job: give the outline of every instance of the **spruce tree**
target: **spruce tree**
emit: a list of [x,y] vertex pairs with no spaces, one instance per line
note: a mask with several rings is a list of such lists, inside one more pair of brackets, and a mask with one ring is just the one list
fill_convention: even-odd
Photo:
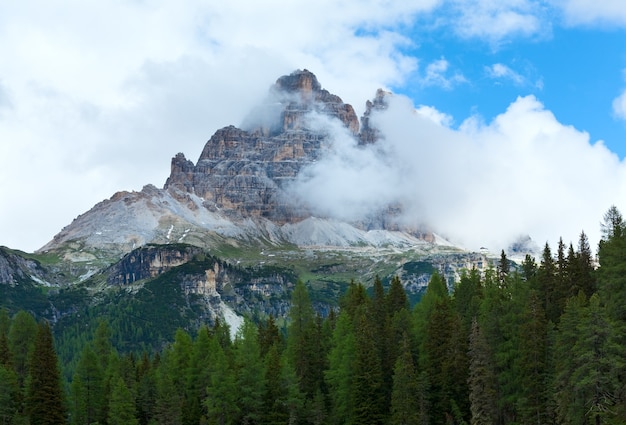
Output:
[[600,304],[600,298],[594,294],[589,301],[589,306],[578,329],[580,334],[571,354],[579,359],[578,367],[573,371],[570,384],[576,392],[582,396],[586,410],[585,416],[589,423],[596,424],[611,423],[615,419],[615,405],[618,400],[623,385],[620,381],[621,372],[624,368],[623,346],[616,343],[615,336],[612,326]]
[[397,359],[394,366],[393,381],[393,387],[390,410],[391,411],[390,422],[391,425],[404,425],[417,424],[419,420],[419,412],[418,399],[416,395],[418,392],[418,384],[409,337],[405,333],[401,346],[400,354]]
[[497,418],[497,385],[494,367],[494,362],[489,344],[481,330],[476,319],[474,319],[472,325],[469,347],[469,359],[470,359],[468,380],[469,388],[469,396],[471,415],[471,425],[492,425],[496,424]]
[[124,381],[120,376],[114,382],[112,389],[109,405],[108,414],[108,425],[138,425],[139,423],[136,414],[136,408],[133,395],[127,387]]
[[315,341],[316,327],[315,314],[306,287],[302,281],[297,281],[292,295],[288,329],[287,350],[289,360],[292,364],[299,380],[301,390],[308,399],[313,399],[320,386],[320,378],[323,372],[318,369],[319,361],[319,341]]
[[357,312],[354,325],[355,337],[355,350],[353,384],[352,391],[354,395],[354,425],[369,425],[384,424],[386,417],[386,406],[383,371],[381,366],[380,351],[376,344],[376,331],[373,323],[369,320],[365,308]]
[[103,403],[106,399],[105,392],[105,374],[101,367],[101,363],[92,348],[91,344],[87,344],[83,350],[79,359],[73,378],[71,388],[72,392],[71,401],[71,411],[72,423],[77,424],[88,424],[98,422],[102,423],[106,418],[102,416],[106,409]]
[[329,367],[325,374],[325,377],[329,387],[329,397],[331,401],[331,423],[336,424],[343,424],[352,423],[354,416],[354,396],[353,392],[354,380],[354,359],[356,354],[355,335],[351,318],[345,310],[342,310],[337,319],[335,328],[333,332],[332,347],[329,356]]
[[16,375],[13,369],[8,366],[0,364],[0,424],[4,425],[14,423],[14,419],[17,414],[19,398],[19,389]]
[[519,356],[519,365],[521,381],[520,391],[517,406],[521,419],[523,423],[547,423],[546,416],[548,412],[548,395],[547,390],[549,382],[549,374],[547,360],[548,356],[547,333],[547,324],[539,297],[532,293],[523,313],[522,322],[520,326],[520,333],[523,337],[519,339],[520,343]]
[[18,378],[18,384],[23,391],[29,371],[29,362],[38,330],[37,322],[30,313],[20,310],[14,315],[11,325],[8,336],[10,350],[12,354],[12,362]]
[[205,401],[209,423],[222,425],[234,423],[239,412],[237,403],[238,393],[236,382],[236,378],[233,367],[230,363],[224,347],[222,345],[223,341],[219,338],[215,337],[211,339],[210,360],[208,364],[209,370],[210,381],[207,387],[207,397]]
[[263,404],[263,394],[265,387],[265,373],[263,361],[260,355],[260,351],[257,334],[257,327],[249,321],[245,320],[237,334],[234,346],[234,359],[236,376],[237,402],[239,413],[238,423],[256,423],[260,420]]
[[47,322],[39,324],[29,364],[29,373],[27,384],[26,410],[32,425],[58,425],[66,423],[66,414],[64,400],[64,395],[61,383],[61,378],[51,330]]

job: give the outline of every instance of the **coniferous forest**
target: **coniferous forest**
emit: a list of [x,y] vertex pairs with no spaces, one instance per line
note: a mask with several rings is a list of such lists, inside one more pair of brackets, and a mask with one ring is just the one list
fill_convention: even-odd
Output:
[[171,344],[157,352],[119,352],[112,344],[110,325],[103,320],[71,366],[60,365],[51,328],[23,310],[11,317],[4,311],[0,316],[0,424],[353,424],[486,424],[626,424],[626,222],[614,206],[606,213],[602,226],[603,237],[595,254],[583,232],[576,245],[560,242],[554,250],[546,243],[540,258],[526,257],[521,265],[512,264],[502,252],[500,261],[484,273],[468,269],[451,289],[440,275],[434,273],[420,302],[411,308],[400,280],[395,277],[386,288],[378,278],[369,290],[355,280],[340,300],[338,309],[323,318],[314,311],[306,286],[299,281],[293,292],[288,324],[280,328],[272,316],[258,323],[245,320],[233,341],[224,322],[202,327],[192,335],[180,328]]

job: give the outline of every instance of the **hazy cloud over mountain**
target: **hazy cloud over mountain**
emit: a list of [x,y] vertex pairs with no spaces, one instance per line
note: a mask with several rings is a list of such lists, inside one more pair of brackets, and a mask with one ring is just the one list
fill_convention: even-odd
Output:
[[[486,246],[496,251],[507,246],[520,236],[530,235],[540,247],[546,242],[555,245],[560,236],[575,243],[583,229],[594,243],[599,240],[598,224],[608,206],[616,199],[626,199],[626,163],[621,161],[600,142],[591,143],[587,134],[562,124],[533,96],[520,97],[489,124],[471,117],[456,130],[442,126],[439,120],[417,112],[408,98],[389,95],[389,109],[374,113],[371,120],[381,129],[382,139],[378,144],[361,147],[340,127],[325,122],[324,128],[333,128],[333,146],[326,156],[301,175],[295,190],[322,214],[329,214],[341,219],[356,220],[393,202],[401,202],[406,208],[402,218],[407,224],[426,225],[451,240],[473,249]],[[313,122],[319,126],[320,117],[314,117]]]

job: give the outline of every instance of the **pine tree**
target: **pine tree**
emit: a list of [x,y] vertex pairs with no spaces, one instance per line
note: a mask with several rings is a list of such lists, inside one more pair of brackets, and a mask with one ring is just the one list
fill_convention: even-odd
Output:
[[22,310],[20,310],[14,315],[8,336],[9,342],[9,347],[12,354],[12,362],[18,378],[18,384],[23,391],[26,379],[29,372],[29,361],[34,345],[36,335],[38,331],[37,323],[32,315]]
[[391,280],[390,286],[388,291],[386,295],[386,301],[388,314],[391,318],[397,312],[403,309],[407,310],[410,308],[409,301],[404,288],[399,277],[395,275]]
[[466,336],[462,332],[459,316],[453,311],[450,298],[444,298],[437,302],[427,324],[423,355],[425,371],[427,372],[430,384],[431,418],[433,424],[444,424],[447,416],[454,416],[454,406],[458,407],[462,416],[469,416],[469,403],[467,381],[469,362],[468,364]]
[[400,354],[395,363],[393,378],[393,388],[390,408],[391,412],[390,425],[404,425],[417,424],[419,419],[419,411],[418,400],[415,395],[418,393],[418,385],[409,337],[405,333],[402,343]]
[[60,373],[51,330],[46,322],[39,324],[34,345],[29,364],[29,374],[27,382],[26,410],[29,416],[31,425],[58,425],[66,423],[66,414],[64,400],[64,394],[62,389]]
[[97,357],[90,344],[87,344],[83,350],[79,359],[73,378],[71,387],[72,391],[71,415],[73,424],[88,424],[98,422],[103,422],[105,418],[101,416],[106,410],[102,403],[105,400],[104,373],[101,369],[101,362]]
[[209,369],[210,382],[207,387],[207,397],[205,401],[207,409],[207,418],[211,424],[217,424],[221,425],[234,423],[239,412],[237,403],[238,393],[235,374],[232,366],[229,362],[226,352],[219,338],[215,337],[211,340],[210,360],[208,365]]
[[374,326],[368,319],[365,308],[357,313],[354,326],[355,336],[355,350],[353,384],[352,390],[354,397],[354,425],[368,425],[383,424],[386,417],[386,410],[384,386],[384,378],[381,366],[380,352],[376,344],[376,332]]
[[582,396],[587,410],[585,414],[589,422],[598,425],[604,423],[610,423],[615,417],[615,405],[622,386],[620,382],[620,373],[624,367],[623,347],[616,343],[611,322],[607,320],[605,313],[601,307],[599,297],[595,294],[589,301],[588,311],[578,328],[580,334],[573,351],[572,355],[579,359],[578,367],[573,371],[571,384],[576,392]]
[[570,296],[576,296],[581,289],[585,295],[590,298],[592,294],[596,292],[596,283],[594,273],[594,262],[593,255],[587,237],[583,230],[580,235],[578,245],[578,249],[576,253],[576,267],[574,270],[572,278],[574,282],[574,289],[570,294]]
[[196,339],[193,343],[192,352],[190,357],[186,380],[186,393],[185,402],[183,406],[183,424],[199,424],[205,413],[204,401],[207,396],[206,389],[210,381],[209,370],[207,366],[210,360],[211,341],[210,330],[205,326],[201,326],[197,333]]
[[11,424],[18,411],[19,393],[19,389],[16,375],[13,369],[9,366],[0,364],[0,424],[5,425]]
[[237,403],[240,414],[238,421],[244,423],[255,423],[259,421],[261,414],[263,403],[263,394],[265,387],[265,373],[258,342],[256,326],[247,320],[245,320],[237,334],[234,346],[234,358],[236,375]]
[[259,322],[258,327],[258,336],[261,355],[262,357],[266,356],[272,346],[276,346],[280,354],[283,348],[283,341],[279,330],[276,324],[274,317],[270,314],[267,320]]
[[352,423],[354,416],[354,396],[353,392],[354,378],[355,336],[351,318],[345,310],[342,310],[337,319],[335,328],[333,332],[333,339],[332,348],[329,355],[329,367],[325,374],[326,380],[329,387],[329,396],[332,406],[331,424],[345,424]]
[[[572,355],[579,337],[579,328],[582,323],[585,312],[585,308],[587,301],[585,295],[581,292],[579,296],[569,299],[558,326],[554,351],[555,355],[553,385],[552,390],[556,413],[560,423],[576,425],[583,424],[586,410],[583,400],[572,386],[574,372],[580,364],[580,359]],[[558,353],[567,353],[567,355],[558,355]]]
[[155,413],[154,417],[159,425],[182,425],[182,410],[183,396],[179,391],[175,383],[175,376],[180,373],[167,362],[161,363],[158,371],[156,383],[157,396],[155,402]]
[[113,386],[110,401],[108,412],[108,425],[138,425],[139,423],[136,417],[136,409],[133,396],[122,378],[118,377]]
[[532,282],[536,276],[537,272],[537,266],[534,258],[527,253],[521,265],[521,273],[524,280],[528,282]]
[[510,271],[510,266],[509,261],[503,249],[501,253],[500,259],[498,263],[497,271],[498,275],[498,279],[501,285],[505,284],[505,283]]
[[546,423],[546,416],[548,412],[548,399],[547,388],[549,380],[547,360],[548,356],[547,335],[547,325],[541,302],[536,294],[531,294],[530,299],[525,309],[520,328],[520,334],[524,336],[520,338],[519,363],[521,382],[520,395],[517,406],[523,423]]
[[287,352],[289,360],[292,364],[299,380],[301,391],[311,400],[315,395],[320,386],[320,380],[323,371],[318,370],[319,360],[318,354],[319,344],[315,339],[316,329],[315,314],[306,287],[302,281],[298,281],[293,291],[289,316],[289,325],[287,331]]
[[469,335],[471,329],[472,323],[477,317],[479,313],[480,304],[483,297],[483,291],[480,273],[475,267],[469,272],[462,272],[460,279],[453,291],[455,307],[461,318],[464,332]]
[[472,325],[469,348],[469,356],[470,360],[468,381],[469,387],[469,396],[471,415],[471,425],[492,425],[496,424],[497,418],[497,384],[494,369],[494,363],[489,345],[475,318]]

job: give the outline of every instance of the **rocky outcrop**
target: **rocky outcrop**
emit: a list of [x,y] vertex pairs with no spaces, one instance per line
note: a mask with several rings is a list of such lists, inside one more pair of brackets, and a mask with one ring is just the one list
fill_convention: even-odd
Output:
[[22,283],[32,282],[48,284],[48,278],[46,270],[42,268],[39,262],[29,259],[17,254],[13,251],[0,246],[0,285],[8,285],[13,286]]
[[145,279],[156,277],[175,267],[179,266],[188,262],[196,255],[203,251],[199,248],[189,246],[167,245],[150,245],[134,250],[122,258],[122,260],[110,267],[107,273],[107,283],[114,285],[123,285],[130,284]]
[[284,190],[287,184],[294,180],[302,168],[316,161],[322,153],[328,135],[310,128],[309,113],[317,112],[338,120],[356,137],[359,131],[359,121],[351,105],[345,104],[340,98],[323,89],[314,74],[305,70],[280,77],[270,91],[267,103],[251,113],[244,124],[244,129],[231,126],[220,129],[208,141],[195,165],[181,154],[176,155],[172,160],[170,176],[164,187],[174,193],[192,193],[204,199],[206,208],[213,211],[223,211],[235,216],[248,217],[263,217],[280,224],[302,220],[310,215],[303,206],[292,203]]
[[381,111],[387,109],[388,105],[386,99],[386,97],[392,94],[381,89],[378,89],[375,97],[373,101],[366,101],[366,110],[361,119],[362,125],[362,129],[359,136],[361,144],[367,144],[374,143],[379,140],[380,135],[379,130],[370,122],[372,111]]

